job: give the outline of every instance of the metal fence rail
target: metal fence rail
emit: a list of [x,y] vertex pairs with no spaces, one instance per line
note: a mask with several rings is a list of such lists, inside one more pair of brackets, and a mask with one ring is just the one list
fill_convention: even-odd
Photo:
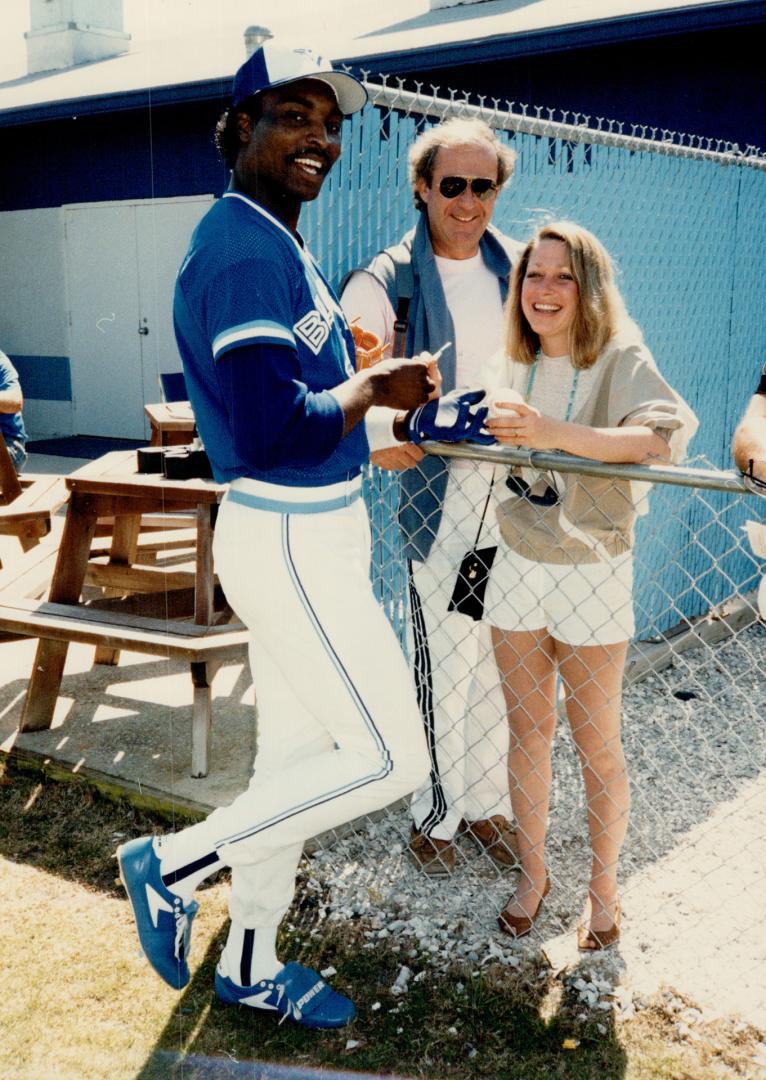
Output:
[[459,97],[453,90],[448,98],[440,98],[434,87],[430,96],[417,84],[414,92],[406,88],[404,79],[396,79],[397,86],[389,86],[383,76],[383,85],[373,82],[365,82],[372,105],[389,110],[397,110],[405,114],[422,113],[442,119],[455,114],[481,119],[495,129],[551,138],[566,142],[619,147],[634,152],[645,151],[678,157],[712,161],[720,165],[743,165],[766,170],[766,161],[759,147],[748,146],[744,152],[727,141],[643,125],[631,124],[629,132],[622,121],[572,112],[572,122],[568,122],[569,112],[560,112],[561,119],[556,119],[557,110],[549,107],[518,104],[518,112],[515,103],[492,98],[488,106],[486,96],[478,96],[476,105],[468,96]]

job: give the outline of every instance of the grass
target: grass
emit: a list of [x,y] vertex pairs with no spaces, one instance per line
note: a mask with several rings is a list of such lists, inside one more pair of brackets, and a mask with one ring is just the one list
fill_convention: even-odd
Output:
[[[244,1010],[228,1009],[216,1001],[212,988],[214,967],[226,934],[226,882],[221,878],[201,893],[201,914],[195,922],[192,981],[180,996],[160,982],[140,955],[129,908],[117,876],[112,852],[119,841],[166,825],[142,811],[100,798],[83,783],[60,783],[6,768],[0,776],[0,914],[4,992],[0,1000],[0,1080],[154,1080],[168,1076],[191,1077],[194,1071],[182,1066],[184,1055],[203,1055],[238,1061],[269,1061],[435,1080],[535,1080],[539,1078],[711,1080],[722,1077],[761,1077],[754,1060],[759,1034],[747,1026],[724,1022],[697,1026],[695,1042],[679,1038],[675,1020],[658,999],[630,1021],[616,1023],[609,1012],[578,1020],[582,1006],[570,998],[566,986],[538,964],[524,972],[486,966],[480,974],[456,968],[450,978],[435,978],[424,955],[399,952],[391,939],[369,948],[362,923],[318,924],[318,905],[308,886],[301,888],[281,941],[281,954],[321,968],[335,967],[334,986],[353,995],[360,1015],[351,1027],[339,1032],[312,1032]],[[394,997],[391,988],[403,962],[414,971],[407,993]],[[170,1065],[167,1052],[178,1055],[179,1066]]]

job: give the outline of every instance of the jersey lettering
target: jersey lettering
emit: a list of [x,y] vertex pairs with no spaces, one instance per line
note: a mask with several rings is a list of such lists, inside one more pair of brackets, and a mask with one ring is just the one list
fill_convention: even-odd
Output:
[[332,303],[332,298],[321,280],[313,274],[312,290],[315,308],[304,315],[293,327],[295,333],[311,350],[317,356],[329,337],[334,317],[334,310],[337,306]]
[[293,327],[295,334],[307,345],[314,355],[318,355],[327,340],[330,330],[329,326],[319,311],[313,309],[301,318]]

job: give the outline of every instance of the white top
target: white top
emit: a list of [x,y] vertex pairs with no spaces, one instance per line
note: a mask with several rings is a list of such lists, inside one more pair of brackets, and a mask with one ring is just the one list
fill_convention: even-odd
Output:
[[503,312],[499,280],[486,266],[479,252],[473,258],[457,260],[434,256],[448,308],[455,328],[456,366],[456,388],[481,386],[481,370],[486,358],[502,346],[504,335]]
[[[571,363],[570,356],[550,357],[541,351],[535,365],[536,369],[531,393],[527,402],[531,406],[539,409],[542,414],[558,420],[570,419],[577,414],[591,392],[595,377],[594,367],[581,371],[577,374]],[[570,406],[570,395],[576,377],[577,382],[574,398]]]

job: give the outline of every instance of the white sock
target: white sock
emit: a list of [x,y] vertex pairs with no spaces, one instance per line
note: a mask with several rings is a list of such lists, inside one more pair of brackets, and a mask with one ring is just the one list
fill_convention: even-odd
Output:
[[273,978],[284,965],[277,958],[275,950],[278,925],[249,929],[232,921],[226,943],[221,957],[220,972],[239,986],[252,986],[261,980]]
[[167,889],[188,904],[196,890],[203,880],[221,868],[222,864],[214,850],[201,855],[197,843],[197,837],[187,835],[197,828],[196,825],[179,833],[173,833],[153,838],[153,848],[160,861],[160,874]]

